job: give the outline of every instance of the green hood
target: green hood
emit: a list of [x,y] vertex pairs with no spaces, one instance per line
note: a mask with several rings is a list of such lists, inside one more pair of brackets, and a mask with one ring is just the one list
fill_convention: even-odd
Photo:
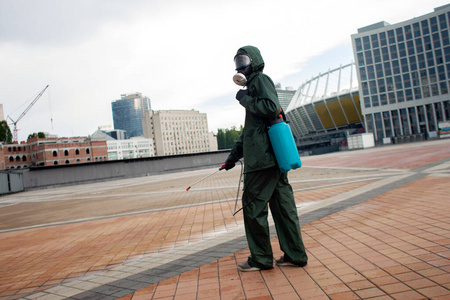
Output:
[[253,73],[260,72],[262,72],[264,68],[264,61],[258,48],[257,48],[253,46],[245,46],[238,49],[245,51],[250,57],[252,60],[252,64],[251,62]]

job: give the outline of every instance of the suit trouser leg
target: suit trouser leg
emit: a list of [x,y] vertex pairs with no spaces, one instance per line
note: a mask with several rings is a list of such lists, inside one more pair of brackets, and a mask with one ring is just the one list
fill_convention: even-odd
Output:
[[269,202],[270,207],[274,221],[281,249],[287,257],[287,260],[296,263],[302,263],[307,262],[308,258],[306,253],[301,234],[298,215],[292,188],[287,179],[287,174],[282,174],[279,180],[276,188]]
[[272,268],[273,264],[273,254],[270,239],[269,227],[267,218],[268,212],[267,202],[257,199],[253,201],[255,204],[252,211],[257,214],[248,213],[244,213],[244,221],[247,240],[251,254],[248,261],[251,266],[267,269]]
[[269,169],[245,174],[244,179],[244,192],[242,202],[244,206],[244,221],[247,240],[251,254],[248,261],[251,266],[267,269],[273,267],[273,255],[270,238],[268,219],[268,202],[275,188],[277,180],[273,178],[273,173]]

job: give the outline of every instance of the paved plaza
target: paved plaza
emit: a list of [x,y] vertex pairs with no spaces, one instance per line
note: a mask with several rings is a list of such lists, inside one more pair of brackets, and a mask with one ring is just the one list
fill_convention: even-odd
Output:
[[[322,299],[450,299],[450,139],[340,152],[302,158],[303,168],[288,172],[299,212],[303,238],[309,257],[308,265],[304,268],[274,266],[273,270],[257,272],[239,272],[236,265],[247,259],[249,252],[245,236],[242,212],[232,215],[241,203],[235,203],[240,175],[240,165],[229,171],[221,171],[194,185],[196,181],[214,172],[218,168],[173,173],[24,192],[0,197],[0,299]],[[275,258],[281,255],[273,222],[269,216]]]

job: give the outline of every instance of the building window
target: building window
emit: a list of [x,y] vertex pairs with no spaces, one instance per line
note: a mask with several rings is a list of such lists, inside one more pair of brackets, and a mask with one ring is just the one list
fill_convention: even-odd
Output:
[[381,141],[384,135],[383,134],[383,122],[381,113],[375,113],[374,116],[375,126],[376,140]]
[[86,148],[86,154],[90,154],[90,149],[88,148]]
[[401,28],[398,28],[396,29],[397,41],[400,42],[404,41],[403,28],[399,27]]
[[404,95],[403,91],[397,91],[397,98],[398,102],[403,102],[405,101],[404,96]]
[[445,82],[441,82],[440,85],[441,90],[441,94],[447,94],[448,92],[447,83]]
[[55,160],[53,164],[55,165],[58,165],[58,162],[56,161]]
[[14,159],[11,155],[9,158],[9,162],[14,162]]
[[407,89],[405,90],[406,100],[409,101],[413,100],[413,96],[412,91],[411,89]]
[[416,49],[417,53],[422,53],[424,51],[422,39],[421,38],[417,38],[416,40],[415,38]]
[[76,155],[79,155],[80,153],[79,149],[76,149],[75,152]]
[[394,93],[390,93],[388,95],[390,105],[391,104],[395,104],[396,102],[395,95]]
[[22,161],[25,161],[23,162],[27,161],[27,158],[24,154],[22,157]]
[[409,70],[408,64],[408,60],[406,58],[402,58],[404,59],[401,59],[401,68],[403,73],[408,72]]
[[364,36],[366,37],[363,37],[363,42],[364,50],[368,50],[371,49],[370,45],[370,41],[368,36]]
[[430,33],[428,25],[428,20],[423,20],[421,23],[422,27],[422,31],[423,35],[425,35]]
[[405,34],[406,40],[408,40],[412,39],[412,34],[411,25],[408,25],[404,27]]
[[373,64],[372,52],[369,50],[367,51],[365,51],[365,58],[366,64]]
[[379,46],[378,38],[377,34],[373,34],[372,36],[371,34],[371,39],[373,48],[378,48]]
[[57,157],[57,151],[53,151],[53,157]]
[[379,35],[380,39],[380,42],[381,46],[386,46],[387,44],[386,34],[385,32],[381,32]]
[[401,123],[403,131],[403,135],[409,135],[410,133],[410,129],[408,121],[408,113],[406,109],[400,109],[400,115]]
[[411,56],[410,58],[409,56],[409,60],[411,71],[413,71],[417,70],[417,63],[416,58],[415,56]]
[[419,23],[414,23],[413,26],[414,37],[416,38],[420,36],[421,36],[420,25]]
[[394,44],[395,42],[395,37],[394,32],[393,30],[389,30],[388,32],[388,36],[389,44]]
[[386,80],[387,91],[392,91],[394,90],[394,86],[393,79],[392,77],[387,77]]
[[437,19],[436,17],[432,17],[431,19],[430,17],[430,23],[431,31],[434,32],[438,31]]
[[445,14],[442,14],[438,16],[439,20],[439,22],[441,30],[447,28],[447,23],[446,19]]
[[405,43],[401,42],[403,43],[399,43],[398,45],[398,49],[400,57],[405,57],[406,55],[406,48]]
[[378,95],[375,95],[371,97],[372,101],[372,106],[375,107],[379,106],[379,100]]
[[378,80],[378,89],[380,93],[382,93],[386,92],[385,80],[382,78]]
[[395,44],[393,45],[391,45],[389,49],[390,49],[391,59],[396,59],[398,58],[397,47]]
[[360,38],[356,38],[355,40],[356,48],[357,52],[358,52],[362,51],[362,47],[361,40]]
[[422,85],[423,97],[425,98],[430,97],[430,90],[428,85],[424,85],[423,87]]
[[16,156],[15,160],[16,162],[20,162],[20,157],[18,156]]
[[421,95],[421,91],[420,87],[416,87],[415,89],[414,87],[414,91],[415,99],[417,100],[422,98]]
[[403,79],[404,87],[406,88],[410,88],[411,86],[411,82],[409,73],[403,75]]
[[445,46],[449,45],[449,37],[448,30],[445,30],[441,32],[442,37],[442,41],[444,47]]
[[65,164],[69,164],[70,163],[68,159],[67,161],[66,159]]
[[68,156],[69,155],[69,151],[67,150],[65,150],[64,153],[65,156]]
[[383,118],[385,130],[385,136],[387,137],[391,137],[392,135],[391,121],[391,117],[389,112],[383,112]]
[[392,60],[392,65],[394,75],[395,74],[400,74],[400,69],[399,62],[398,60],[394,60],[393,62]]

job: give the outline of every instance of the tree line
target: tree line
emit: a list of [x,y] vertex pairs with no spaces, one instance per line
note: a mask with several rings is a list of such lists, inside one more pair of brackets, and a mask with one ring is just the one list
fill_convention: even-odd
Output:
[[243,128],[242,124],[238,129],[234,126],[229,129],[225,129],[219,128],[218,130],[217,137],[218,149],[220,150],[227,149],[231,149],[234,145],[235,143],[238,139],[243,129]]
[[[10,129],[6,121],[5,120],[1,120],[3,121],[0,121],[0,142],[2,142],[5,144],[12,144],[12,134]],[[41,132],[37,132],[39,133],[33,133],[28,135],[28,139],[31,138],[36,135],[40,138],[45,138],[45,133]]]

